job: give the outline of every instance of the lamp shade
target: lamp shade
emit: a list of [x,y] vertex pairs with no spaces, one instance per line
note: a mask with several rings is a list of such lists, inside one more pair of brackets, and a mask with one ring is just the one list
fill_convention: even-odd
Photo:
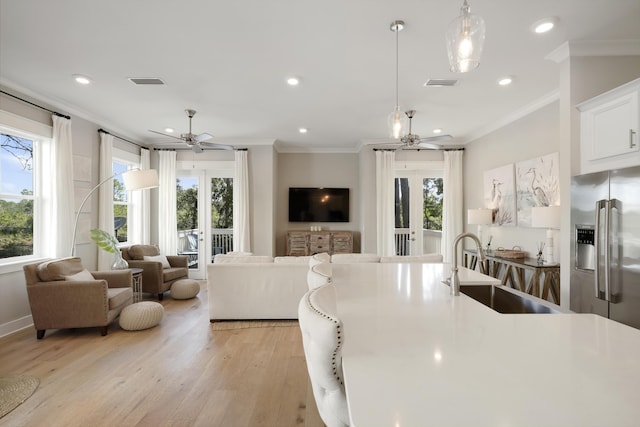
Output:
[[128,191],[132,191],[153,188],[157,188],[159,185],[157,171],[153,169],[147,169],[143,170],[135,169],[123,173],[122,175],[125,187]]
[[560,227],[560,206],[549,206],[547,207],[532,207],[532,226],[540,228],[557,229]]
[[474,224],[479,225],[492,224],[493,214],[492,209],[468,209],[467,214],[468,218],[467,219],[467,224]]

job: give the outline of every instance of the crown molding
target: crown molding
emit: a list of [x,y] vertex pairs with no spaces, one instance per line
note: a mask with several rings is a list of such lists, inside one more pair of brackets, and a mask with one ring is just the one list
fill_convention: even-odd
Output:
[[560,63],[572,56],[633,56],[640,55],[640,40],[630,39],[628,40],[580,40],[568,41],[560,45],[546,56],[545,59]]

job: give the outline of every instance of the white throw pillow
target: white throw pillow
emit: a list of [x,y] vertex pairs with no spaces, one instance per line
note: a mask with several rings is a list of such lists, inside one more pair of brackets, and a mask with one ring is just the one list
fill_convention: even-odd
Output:
[[168,261],[165,255],[158,255],[156,256],[144,256],[144,260],[146,261],[150,261],[161,262],[162,264],[163,269],[167,269],[172,267],[171,266]]
[[65,280],[70,281],[91,281],[95,280],[94,276],[86,269],[85,269],[81,271],[80,272],[73,275],[64,276]]

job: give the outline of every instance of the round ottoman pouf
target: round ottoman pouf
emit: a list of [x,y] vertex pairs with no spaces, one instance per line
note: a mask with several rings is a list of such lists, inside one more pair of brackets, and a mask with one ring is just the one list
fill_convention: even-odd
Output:
[[151,301],[145,301],[141,302],[135,303],[124,308],[120,314],[119,323],[122,329],[133,331],[147,329],[156,326],[161,320],[164,314],[164,307],[159,303]]
[[172,298],[177,299],[188,299],[193,298],[199,293],[200,289],[198,282],[192,279],[181,279],[174,282],[171,287],[170,293]]

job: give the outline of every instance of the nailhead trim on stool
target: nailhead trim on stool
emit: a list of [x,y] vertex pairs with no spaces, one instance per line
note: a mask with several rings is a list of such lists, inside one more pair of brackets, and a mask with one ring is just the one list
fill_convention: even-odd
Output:
[[159,303],[151,301],[144,301],[129,305],[123,309],[120,315],[119,322],[122,329],[133,331],[147,329],[155,326],[162,320],[164,313],[164,307]]
[[180,279],[172,284],[170,293],[172,298],[177,299],[189,299],[195,297],[199,293],[200,289],[198,282],[192,279]]

